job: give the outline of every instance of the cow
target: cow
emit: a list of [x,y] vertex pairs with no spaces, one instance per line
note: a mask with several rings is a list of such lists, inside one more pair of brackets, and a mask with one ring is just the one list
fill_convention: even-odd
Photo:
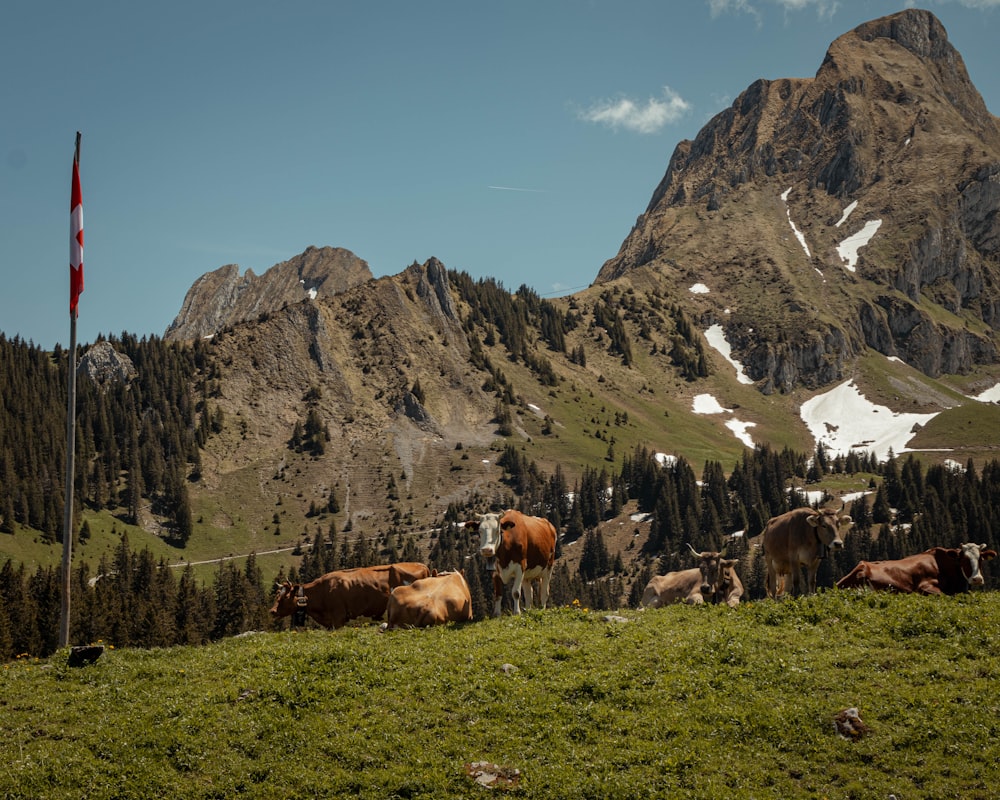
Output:
[[731,607],[737,606],[743,593],[743,586],[735,571],[736,559],[724,559],[724,552],[697,551],[689,544],[690,549],[699,562],[696,567],[653,577],[646,586],[641,601],[641,608],[656,608],[673,603],[683,603],[695,605],[724,602]]
[[806,573],[805,593],[811,594],[816,592],[816,577],[820,562],[832,550],[840,550],[844,544],[843,539],[853,523],[850,516],[842,513],[845,503],[839,510],[825,509],[815,510],[809,507],[801,507],[771,518],[765,526],[762,536],[762,544],[767,572],[766,579],[766,593],[769,598],[779,597],[778,575],[791,576],[791,590],[794,595],[803,594],[802,575],[801,567],[805,567]]
[[278,584],[278,590],[270,613],[273,619],[280,619],[302,611],[326,628],[338,629],[353,619],[364,617],[380,620],[385,613],[390,590],[398,583],[409,583],[431,575],[428,566],[418,562],[401,562],[394,564],[340,570],[328,573],[308,583],[302,584],[285,581]]
[[512,583],[513,612],[521,614],[520,599],[523,590],[526,608],[531,608],[533,603],[532,581],[539,581],[539,607],[545,609],[554,562],[557,534],[555,528],[547,519],[526,515],[514,509],[499,513],[482,514],[478,520],[465,523],[467,528],[480,531],[480,553],[487,561],[487,569],[493,573],[494,593],[494,616],[499,617],[502,609],[503,589],[506,584]]
[[980,563],[995,558],[998,553],[984,544],[964,543],[956,548],[934,547],[924,552],[896,560],[874,561],[862,561],[849,573],[837,582],[837,587],[842,589],[863,588],[904,593],[939,594],[953,595],[984,584],[984,579],[980,570]]
[[393,589],[388,597],[385,628],[390,629],[405,627],[425,627],[453,622],[465,622],[473,619],[471,593],[462,572],[441,572],[434,571],[431,576]]
[[744,587],[736,571],[737,559],[719,559],[719,576],[713,602],[724,603],[731,608],[737,607],[744,592]]

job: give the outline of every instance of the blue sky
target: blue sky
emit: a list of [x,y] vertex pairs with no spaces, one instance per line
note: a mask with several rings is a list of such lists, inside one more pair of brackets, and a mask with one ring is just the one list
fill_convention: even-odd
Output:
[[[99,334],[161,335],[179,311],[187,290],[200,275],[232,262],[259,274],[311,246],[343,246],[368,262],[375,276],[392,274],[434,256],[448,267],[552,296],[586,287],[618,248],[652,195],[678,142],[690,137],[755,80],[814,76],[831,41],[863,22],[913,4],[872,0],[527,0],[322,1],[178,0],[174,2],[6,0],[0,32],[0,332],[47,348],[68,342],[69,193],[75,132],[82,131],[85,290],[80,300],[78,342],[93,342]],[[920,5],[938,15],[992,113],[1000,113],[1000,0],[930,0]]]

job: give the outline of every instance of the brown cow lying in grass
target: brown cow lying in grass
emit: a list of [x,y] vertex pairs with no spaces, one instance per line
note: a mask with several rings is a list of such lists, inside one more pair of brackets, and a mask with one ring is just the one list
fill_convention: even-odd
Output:
[[902,559],[870,562],[862,561],[836,584],[838,588],[867,588],[904,593],[941,594],[953,595],[984,584],[984,579],[980,570],[981,562],[995,558],[997,553],[985,544],[963,543],[957,548],[936,547]]
[[654,608],[673,603],[701,604],[722,602],[733,608],[738,605],[744,589],[735,569],[736,559],[724,559],[724,552],[705,551],[700,553],[688,544],[691,551],[699,559],[697,567],[653,577],[646,586],[641,602],[642,608]]
[[443,572],[439,574],[435,571],[432,576],[418,580],[411,584],[397,587],[390,594],[387,606],[387,622],[384,627],[388,629],[407,627],[425,627],[453,622],[469,621],[473,618],[471,594],[467,583],[462,572]]

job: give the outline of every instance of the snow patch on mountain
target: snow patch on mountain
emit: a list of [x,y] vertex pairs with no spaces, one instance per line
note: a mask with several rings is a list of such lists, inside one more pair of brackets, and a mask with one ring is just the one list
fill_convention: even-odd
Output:
[[705,332],[705,336],[710,345],[715,349],[736,369],[738,382],[745,384],[753,384],[753,380],[745,374],[743,365],[739,362],[733,359],[730,346],[725,337],[722,325],[716,324],[708,328]]
[[[693,413],[706,415],[723,414],[732,414],[734,410],[723,407],[713,395],[705,393],[695,396],[692,405]],[[754,447],[755,443],[748,432],[749,428],[754,427],[755,423],[732,418],[725,422],[725,426],[741,441],[748,447]]]
[[918,429],[935,417],[937,412],[924,414],[895,412],[885,406],[878,405],[866,399],[852,381],[848,380],[829,391],[815,396],[801,405],[800,416],[818,443],[822,443],[831,455],[845,455],[853,450],[872,452],[880,462],[886,460],[890,449],[896,454],[908,451],[907,445]]

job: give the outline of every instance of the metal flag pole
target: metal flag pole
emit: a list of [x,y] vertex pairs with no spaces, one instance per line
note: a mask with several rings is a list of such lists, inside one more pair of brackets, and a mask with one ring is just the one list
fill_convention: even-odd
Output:
[[[68,396],[67,403],[65,500],[63,532],[62,577],[62,594],[59,639],[59,647],[67,647],[70,637],[72,544],[75,465],[76,362],[76,331],[77,311],[75,291],[71,273],[70,338],[68,365]],[[74,187],[78,191],[77,187],[81,134],[77,131],[74,161]],[[71,221],[71,238],[82,237],[82,218],[79,231],[74,231],[74,225]],[[71,264],[71,272],[76,265],[82,272],[82,257],[79,265]],[[71,241],[71,257],[75,248]],[[75,210],[75,206],[71,210],[71,217]],[[80,241],[81,257],[82,253],[82,241]]]

